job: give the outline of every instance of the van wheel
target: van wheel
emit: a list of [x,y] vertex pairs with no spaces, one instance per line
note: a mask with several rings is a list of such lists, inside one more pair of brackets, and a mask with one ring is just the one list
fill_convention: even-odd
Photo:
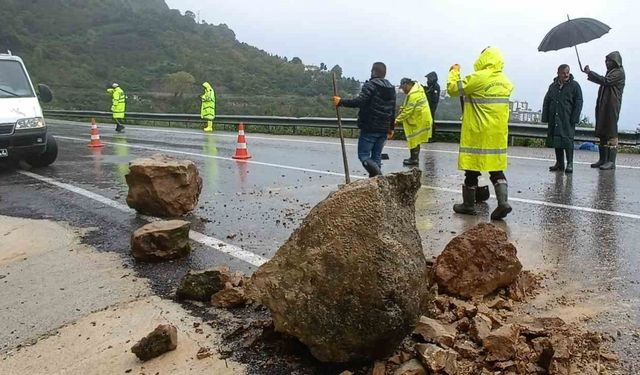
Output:
[[39,155],[31,157],[25,161],[33,167],[44,167],[48,166],[54,162],[57,158],[58,152],[57,143],[55,139],[51,134],[47,134],[46,143],[46,151]]

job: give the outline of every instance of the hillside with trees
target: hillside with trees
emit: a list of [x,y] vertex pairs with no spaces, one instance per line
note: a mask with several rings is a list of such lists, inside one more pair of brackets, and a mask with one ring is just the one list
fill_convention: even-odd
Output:
[[181,13],[168,7],[163,0],[1,0],[0,51],[9,50],[23,58],[35,82],[49,84],[56,96],[50,108],[108,110],[110,104],[105,89],[112,82],[117,82],[128,92],[128,111],[177,112],[198,113],[201,83],[208,80],[216,89],[219,114],[281,115],[286,116],[333,116],[336,112],[328,103],[332,92],[331,71],[338,73],[341,95],[356,94],[361,84],[354,79],[342,77],[342,69],[338,65],[329,70],[326,64],[306,65],[299,57],[287,58],[274,55],[237,40],[233,31],[223,24],[212,25],[205,22],[197,23],[193,12]]

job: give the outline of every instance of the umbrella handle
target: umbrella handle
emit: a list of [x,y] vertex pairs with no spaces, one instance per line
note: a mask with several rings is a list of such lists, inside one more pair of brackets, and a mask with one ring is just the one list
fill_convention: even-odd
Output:
[[577,46],[574,46],[576,53],[580,69],[580,71],[584,72],[583,67],[581,63],[580,57],[578,51]]

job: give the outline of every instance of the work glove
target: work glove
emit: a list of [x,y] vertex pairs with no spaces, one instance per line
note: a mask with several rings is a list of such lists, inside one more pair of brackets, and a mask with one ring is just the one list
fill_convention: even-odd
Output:
[[460,70],[460,65],[458,64],[453,64],[450,68],[449,72],[450,71],[455,70],[459,72]]
[[341,99],[339,96],[333,96],[331,99],[335,107],[339,106]]

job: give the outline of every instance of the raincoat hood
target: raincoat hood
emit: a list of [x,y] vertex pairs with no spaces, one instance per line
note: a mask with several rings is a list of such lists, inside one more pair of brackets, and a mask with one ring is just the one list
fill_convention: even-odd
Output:
[[618,51],[614,51],[612,52],[605,57],[615,62],[618,66],[620,68],[624,67],[623,66],[622,63],[622,59],[620,54]]
[[438,81],[438,77],[436,72],[431,72],[426,75],[427,81],[429,83],[434,83]]
[[207,82],[205,82],[201,85],[208,91],[213,89],[212,88],[211,85]]
[[475,63],[474,66],[475,71],[485,70],[486,69],[494,71],[502,71],[504,67],[504,58],[501,52],[498,48],[492,47],[487,47],[481,54]]

